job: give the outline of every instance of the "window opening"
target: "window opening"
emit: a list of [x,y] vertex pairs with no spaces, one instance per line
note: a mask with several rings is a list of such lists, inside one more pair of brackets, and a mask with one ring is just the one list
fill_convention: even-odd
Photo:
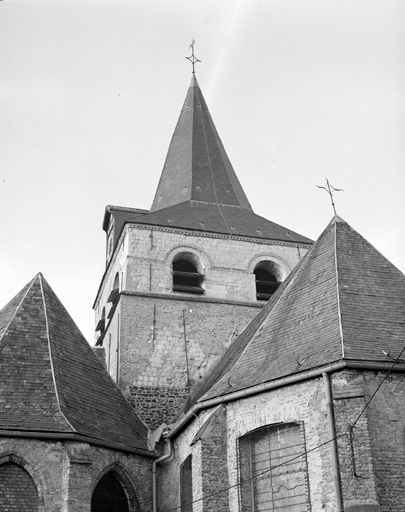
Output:
[[199,273],[195,265],[186,259],[181,258],[173,262],[173,291],[196,294],[203,294],[204,290],[201,285],[203,281],[204,275]]
[[256,280],[256,296],[257,300],[268,300],[275,292],[278,288],[281,283],[277,279],[273,272],[263,266],[259,266],[255,268],[254,272]]
[[100,334],[104,334],[103,333],[105,329],[105,306],[102,311],[102,314],[100,319],[96,327],[96,331],[100,331]]
[[11,461],[0,465],[0,511],[36,512],[38,509],[38,493],[36,485],[29,473],[21,466]]
[[192,485],[192,455],[189,455],[185,460],[181,466],[180,471],[180,485],[181,507],[181,512],[192,512],[193,508],[192,502],[193,500]]
[[91,502],[91,512],[130,512],[127,495],[123,486],[113,471],[111,471],[102,477],[94,490]]
[[107,302],[111,302],[113,306],[117,303],[119,295],[119,276],[118,271],[115,276],[113,287],[113,288],[108,298]]
[[307,466],[299,424],[289,424],[261,428],[239,439],[240,476],[241,484],[240,495],[242,512],[306,512],[308,504]]

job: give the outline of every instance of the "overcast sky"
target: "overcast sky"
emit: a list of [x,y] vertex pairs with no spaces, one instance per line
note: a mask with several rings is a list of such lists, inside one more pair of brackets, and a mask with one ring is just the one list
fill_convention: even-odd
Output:
[[190,54],[189,45],[194,36],[198,80],[228,155],[256,213],[316,240],[333,215],[328,195],[316,185],[324,185],[326,176],[335,187],[345,189],[335,195],[337,213],[404,272],[405,268],[404,216],[405,123],[404,100],[405,1],[401,0],[370,0],[122,1],[34,1],[3,0],[0,4],[0,80],[1,102],[0,127],[0,308],[11,299],[37,272],[41,271],[89,341],[93,342],[94,320],[92,306],[105,266],[105,235],[101,228],[105,205],[109,204],[150,209],[166,154],[191,79],[191,64],[184,58]]

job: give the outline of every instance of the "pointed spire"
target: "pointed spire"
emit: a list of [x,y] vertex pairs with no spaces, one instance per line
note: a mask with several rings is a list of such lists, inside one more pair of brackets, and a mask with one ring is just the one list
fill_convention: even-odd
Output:
[[151,208],[151,212],[192,200],[217,204],[239,206],[250,211],[252,209],[226,153],[220,138],[217,132],[194,73],[193,72],[190,86],[173,136],[170,145],[155,197]]

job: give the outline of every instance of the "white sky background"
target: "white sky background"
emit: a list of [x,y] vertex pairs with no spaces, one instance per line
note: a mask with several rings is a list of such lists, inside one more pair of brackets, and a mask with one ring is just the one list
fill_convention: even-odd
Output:
[[90,342],[93,338],[93,303],[105,266],[105,233],[100,229],[106,204],[150,208],[167,151],[191,79],[191,66],[187,59],[191,37],[196,38],[195,53],[202,63],[196,65],[197,77],[224,145],[255,212],[315,240],[331,219],[333,213],[327,193],[317,188],[328,177],[333,186],[345,189],[334,197],[338,213],[399,268],[405,272],[404,201],[405,69],[405,2],[401,0],[367,0],[159,1],[32,1],[4,0],[0,3],[0,83],[1,103],[0,126],[0,308],[7,302],[40,270]]

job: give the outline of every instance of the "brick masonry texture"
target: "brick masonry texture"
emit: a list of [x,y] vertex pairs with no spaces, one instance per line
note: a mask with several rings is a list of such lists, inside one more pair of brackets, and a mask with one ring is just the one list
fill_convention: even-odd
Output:
[[203,508],[204,512],[216,511],[217,512],[225,512],[229,511],[228,492],[220,492],[224,488],[224,484],[228,481],[228,473],[226,464],[223,463],[227,460],[226,415],[226,411],[225,407],[220,407],[211,420],[209,425],[202,435],[201,440],[203,495],[204,493]]
[[[205,498],[193,506],[199,511],[217,510],[226,512],[239,510],[238,476],[238,439],[251,431],[266,425],[295,422],[301,424],[308,466],[308,488],[312,511],[339,512],[336,500],[324,383],[322,378],[316,378],[229,403],[223,406],[224,411],[210,421],[210,415],[214,409],[204,411],[178,435],[174,443],[175,456],[171,464],[161,467],[160,483],[161,511],[177,506],[180,498],[177,490],[170,485],[174,481],[178,481],[181,463],[192,453],[193,459],[194,499]],[[405,375],[394,373],[362,415],[365,405],[386,373],[345,370],[331,375],[341,489],[345,510],[358,511],[404,512],[405,508],[403,490],[405,454],[404,438],[405,420]],[[348,428],[361,414],[351,439]],[[225,492],[209,498],[209,495],[229,487]]]
[[[107,370],[150,428],[164,421],[168,421],[177,411],[188,391],[205,373],[212,364],[258,312],[263,303],[257,303],[253,270],[259,261],[270,260],[275,264],[278,280],[283,280],[307,250],[287,244],[270,244],[255,240],[231,239],[221,236],[205,236],[196,232],[184,233],[169,230],[149,229],[128,225],[110,265],[100,292],[96,311],[97,323],[104,308],[107,317],[113,305],[107,301],[118,275],[122,294],[105,331],[103,344],[105,348]],[[205,276],[203,282],[204,293],[203,297],[189,296],[173,292],[172,261],[181,253],[191,254],[199,272]],[[145,291],[149,296],[141,295]]]
[[8,462],[0,465],[0,510],[3,512],[31,512],[37,510],[38,506],[38,493],[34,482],[28,473],[20,466],[12,462]]
[[[115,470],[133,502],[138,504],[137,512],[148,512],[152,511],[151,494],[152,471],[151,470],[152,460],[136,454],[129,454],[81,443],[70,441],[60,442],[29,439],[8,438],[2,437],[0,441],[0,475],[10,474],[6,468],[10,461],[16,461],[19,475],[25,471],[28,478],[24,484],[19,490],[19,505],[18,512],[34,511],[43,512],[90,512],[92,492],[100,478],[110,470]],[[7,512],[14,512],[15,508],[3,508],[4,498],[2,496],[3,480],[0,486],[0,510]],[[25,500],[29,500],[32,507],[35,499],[34,488],[37,493],[37,508],[24,508]]]
[[[393,372],[385,381],[371,402],[367,410],[367,414],[369,426],[371,447],[377,492],[381,512],[403,512],[405,508],[405,495],[404,491],[405,473],[405,374]],[[365,394],[368,401],[385,376],[386,372],[366,372],[365,377]]]

